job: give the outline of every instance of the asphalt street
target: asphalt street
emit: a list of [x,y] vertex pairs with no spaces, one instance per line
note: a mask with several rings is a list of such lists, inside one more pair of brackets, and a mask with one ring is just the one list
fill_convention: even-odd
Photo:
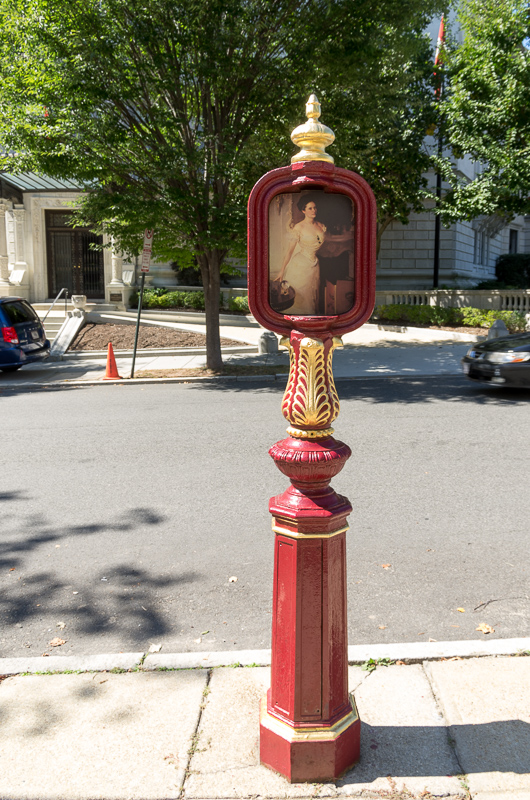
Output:
[[[270,647],[273,537],[267,499],[286,488],[286,478],[278,472],[266,451],[285,434],[286,423],[280,413],[281,383],[237,383],[167,384],[5,388],[0,391],[0,464],[2,468],[0,554],[0,657],[51,654],[83,654],[145,650],[152,644],[162,644],[162,652]],[[349,644],[482,638],[476,628],[482,621],[495,629],[490,638],[528,636],[530,612],[529,476],[530,393],[486,388],[454,376],[407,378],[357,378],[337,382],[342,411],[335,425],[335,435],[349,444],[354,454],[333,485],[353,503],[348,540]]]

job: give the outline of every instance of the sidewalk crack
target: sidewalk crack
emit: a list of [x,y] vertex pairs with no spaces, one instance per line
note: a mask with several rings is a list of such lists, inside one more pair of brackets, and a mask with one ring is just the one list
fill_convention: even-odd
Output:
[[188,757],[178,797],[178,800],[183,800],[184,796],[186,782],[191,772],[191,763],[194,755],[198,748],[200,736],[200,728],[203,712],[206,706],[207,701],[207,697],[210,692],[209,686],[213,670],[209,668],[206,674],[206,682],[203,691],[196,725],[191,738],[190,746],[187,753]]
[[428,662],[423,661],[421,665],[424,674],[426,678],[436,707],[443,721],[449,746],[454,756],[459,771],[456,777],[465,793],[463,796],[466,800],[471,800],[471,795],[468,783],[468,776],[465,772],[461,763],[456,746],[456,741],[452,735],[452,726],[449,724],[443,703],[441,699],[438,695],[429,670],[425,668]]

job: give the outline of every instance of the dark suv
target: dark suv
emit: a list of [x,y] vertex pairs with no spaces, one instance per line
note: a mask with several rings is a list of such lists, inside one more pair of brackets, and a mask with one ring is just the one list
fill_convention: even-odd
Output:
[[0,371],[7,372],[14,371],[26,364],[48,358],[50,349],[50,343],[47,339],[43,326],[36,312],[25,299],[17,297],[0,297]]

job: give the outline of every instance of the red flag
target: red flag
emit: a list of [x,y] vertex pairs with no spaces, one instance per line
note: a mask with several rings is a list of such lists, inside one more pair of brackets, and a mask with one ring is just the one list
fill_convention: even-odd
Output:
[[[444,15],[442,15],[440,23],[434,62],[435,67],[442,63],[441,58],[441,50],[445,42],[445,32]],[[437,86],[435,91],[435,95],[436,99],[439,99],[441,90],[440,81],[438,80]],[[434,73],[435,78],[437,78],[437,72],[435,68]]]
[[439,30],[436,50],[434,63],[436,67],[440,61],[441,63],[441,57],[440,52],[441,48],[445,42],[445,34],[444,15],[442,15]]

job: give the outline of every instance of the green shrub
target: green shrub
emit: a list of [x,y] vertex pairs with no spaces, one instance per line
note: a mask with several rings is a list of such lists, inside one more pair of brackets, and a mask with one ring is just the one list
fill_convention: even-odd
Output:
[[[204,295],[203,291],[169,291],[160,287],[151,287],[144,291],[143,304],[143,308],[148,308],[152,309],[161,308],[190,308],[196,310],[204,310],[205,306],[204,301]],[[138,308],[138,299],[139,293],[136,291],[130,295],[130,308]]]
[[436,307],[425,305],[391,304],[377,307],[374,312],[378,318],[405,324],[428,325],[445,325],[458,324],[457,318],[455,314],[456,309]]
[[[151,287],[144,292],[143,308],[156,309],[186,308],[201,311],[205,311],[204,293],[202,290],[192,291],[179,291],[181,290],[170,291],[164,288],[156,287]],[[229,299],[228,304],[228,310],[235,312],[250,313],[247,296],[237,296]],[[138,299],[139,293],[136,291],[130,295],[130,308],[138,308]],[[220,307],[223,308],[223,293],[221,293],[220,300]]]
[[158,296],[149,295],[145,302],[146,308],[189,308],[195,310],[205,310],[204,293],[201,291],[167,291],[163,296]]
[[504,321],[510,333],[524,331],[526,326],[525,316],[522,312],[478,309],[470,307],[456,308],[444,308],[435,306],[399,304],[377,306],[374,310],[374,318],[403,324],[416,325],[461,326],[489,328],[497,318]]
[[246,314],[250,313],[247,296],[236,296],[229,299],[228,303],[228,307],[230,311],[237,312],[242,312]]
[[483,281],[477,284],[472,288],[482,290],[511,290],[516,289],[519,287],[497,280],[493,279]]
[[[157,287],[146,287],[144,290],[143,304],[144,308],[146,304],[146,299],[151,297],[155,295],[155,292],[159,292],[161,290]],[[129,304],[131,308],[138,308],[139,290],[134,290],[131,294],[129,300]],[[167,290],[163,289],[162,291],[164,292]]]
[[526,289],[530,288],[530,254],[515,253],[517,254],[504,254],[499,256],[496,261],[495,272],[498,281],[508,285],[513,288]]
[[522,312],[478,309],[470,307],[465,307],[460,310],[462,317],[462,326],[479,327],[489,328],[498,319],[504,321],[509,332],[513,333],[525,330],[526,324],[525,316]]

